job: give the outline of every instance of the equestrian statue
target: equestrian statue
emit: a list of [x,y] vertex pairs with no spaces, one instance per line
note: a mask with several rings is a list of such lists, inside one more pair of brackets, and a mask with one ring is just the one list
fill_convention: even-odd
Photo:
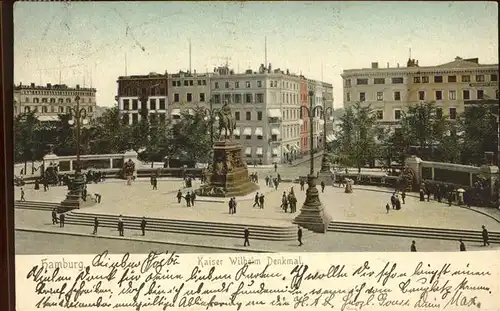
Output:
[[[235,121],[232,115],[232,113],[227,101],[226,101],[219,111],[218,110],[219,124],[219,134],[220,140],[223,140],[223,137],[227,140],[228,139],[232,139],[233,135],[233,132],[236,127]],[[222,137],[222,132],[224,129],[224,137],[223,135]]]

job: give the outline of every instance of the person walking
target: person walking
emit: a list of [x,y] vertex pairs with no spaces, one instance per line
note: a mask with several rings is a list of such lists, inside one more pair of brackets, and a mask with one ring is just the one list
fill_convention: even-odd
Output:
[[249,232],[248,228],[245,228],[244,231],[244,247],[249,246],[250,246],[249,239]]
[[321,181],[320,186],[321,184],[321,192],[324,193],[325,185],[324,181]]
[[157,176],[153,176],[152,184],[153,188],[151,189],[156,190],[157,190],[157,186],[158,182]]
[[490,245],[489,240],[489,235],[488,231],[484,225],[482,227],[482,232],[483,246]]
[[259,200],[259,194],[257,191],[254,198],[254,203],[252,207],[252,208],[256,206],[259,207],[260,207]]
[[264,194],[260,194],[259,201],[260,209],[264,209]]
[[269,186],[269,180],[270,182],[269,177],[270,176],[266,176],[265,179],[266,186]]
[[463,252],[461,251],[466,251],[466,247],[465,244],[464,244],[462,239],[460,239],[460,251]]
[[406,195],[405,191],[402,191],[401,196],[403,205],[404,203],[405,205],[405,201]]
[[275,162],[274,167],[275,172],[277,172],[277,165]]
[[299,245],[300,246],[302,246],[303,245],[302,240],[302,230],[300,226],[299,225],[297,234]]
[[388,203],[386,205],[386,214],[388,214],[390,209],[390,207]]
[[95,217],[94,220],[93,235],[96,235],[97,234],[99,222],[97,217]]
[[187,192],[185,198],[185,200],[188,208],[189,207],[191,206],[191,197],[190,192]]
[[232,213],[233,215],[233,198],[231,198],[228,203],[229,211],[230,216]]
[[65,219],[65,215],[66,214],[62,213],[61,212],[59,220],[60,224],[60,227],[64,227]]
[[120,215],[118,219],[118,223],[117,227],[118,227],[119,236],[124,236],[124,223],[122,217],[122,215]]
[[275,190],[277,190],[279,185],[279,182],[277,178],[274,178],[273,182],[274,184]]
[[304,188],[305,183],[303,179],[300,179],[300,190],[303,191],[304,191],[305,187]]
[[140,224],[141,229],[142,233],[142,236],[145,236],[145,230],[147,223],[146,219],[144,218],[146,217],[143,217]]
[[25,198],[25,193],[23,188],[21,188],[21,194],[20,192],[21,198],[20,196],[20,201],[26,201]]
[[57,224],[58,223],[58,219],[56,209],[55,207],[52,211],[52,221],[53,225]]
[[415,241],[412,241],[411,247],[410,250],[412,252],[417,252]]
[[181,203],[182,195],[182,193],[180,189],[179,191],[178,191],[176,196],[177,196],[178,203]]
[[396,207],[396,199],[395,194],[393,194],[390,199],[392,207],[392,209],[395,209]]
[[236,214],[237,203],[235,197],[232,198],[233,202],[232,204],[233,214]]
[[191,206],[194,206],[195,204],[196,195],[194,191],[191,193],[191,198],[190,196],[191,202]]

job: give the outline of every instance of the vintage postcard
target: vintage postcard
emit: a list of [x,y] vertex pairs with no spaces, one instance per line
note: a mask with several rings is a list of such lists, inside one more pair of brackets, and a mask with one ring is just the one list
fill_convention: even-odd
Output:
[[16,2],[13,8],[14,73],[12,106],[14,195],[16,311],[76,309],[159,310],[295,310],[500,310],[500,210],[498,54],[498,4],[494,2],[132,2]]

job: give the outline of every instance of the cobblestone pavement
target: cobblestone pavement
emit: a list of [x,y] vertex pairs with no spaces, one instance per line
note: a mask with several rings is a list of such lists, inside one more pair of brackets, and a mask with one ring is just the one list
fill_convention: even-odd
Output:
[[[107,228],[99,228],[97,237],[92,235],[92,227],[84,226],[67,225],[63,228],[52,224],[50,218],[50,212],[29,210],[15,210],[17,235],[20,232],[23,237],[30,236],[34,241],[28,242],[24,240],[16,241],[16,254],[27,254],[45,253],[57,246],[57,253],[86,253],[91,250],[99,251],[107,248],[115,241],[122,241],[111,248],[117,252],[145,252],[146,246],[135,242],[151,243],[151,250],[160,247],[181,252],[213,252],[213,248],[220,248],[218,252],[262,251],[275,252],[404,252],[409,251],[411,240],[415,240],[419,252],[439,252],[458,251],[458,242],[452,241],[371,235],[330,232],[323,234],[310,234],[305,237],[303,246],[299,247],[297,242],[291,241],[278,242],[274,241],[252,240],[250,231],[250,248],[243,247],[243,237],[231,238],[172,233],[154,232],[146,232],[146,236],[142,237],[138,231],[125,231],[125,237],[121,238],[115,229]],[[466,242],[468,251],[489,250],[500,247],[496,246],[482,247],[477,243]],[[90,248],[72,241],[80,241],[93,244],[96,248]],[[64,238],[53,238],[54,234],[45,234],[48,232],[63,235]],[[81,236],[83,239],[74,239],[73,236]],[[65,237],[69,237],[66,243]]]

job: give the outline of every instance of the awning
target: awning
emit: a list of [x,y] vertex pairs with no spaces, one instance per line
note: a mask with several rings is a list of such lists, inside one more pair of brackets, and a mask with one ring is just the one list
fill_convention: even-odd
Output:
[[57,116],[52,116],[42,115],[37,117],[39,121],[45,122],[48,121],[60,121],[59,117]]
[[250,127],[246,127],[243,132],[243,135],[245,136],[249,136],[253,135],[251,133],[251,129]]
[[236,136],[240,136],[240,128],[238,127],[234,129],[233,134]]
[[256,152],[257,155],[263,155],[263,148],[261,147],[257,147]]
[[173,109],[171,113],[171,115],[181,116],[180,115],[180,109]]
[[273,118],[281,118],[281,113],[280,109],[269,109],[268,112],[268,117]]
[[283,151],[286,153],[290,153],[290,151],[286,146],[282,146]]
[[272,128],[271,130],[271,134],[274,135],[280,135],[280,133],[279,128]]
[[192,109],[188,109],[188,114],[190,115],[194,115],[194,110]]
[[273,156],[277,156],[279,153],[279,152],[278,148],[273,148],[272,150],[272,154]]
[[263,131],[262,127],[256,127],[255,130],[255,135],[258,136],[263,136]]
[[246,155],[251,155],[252,152],[251,147],[246,147],[245,152]]
[[328,143],[329,142],[334,141],[335,139],[335,135],[333,134],[329,134],[331,135],[328,135],[326,139]]
[[297,151],[300,151],[301,147],[300,149],[299,143],[297,143],[294,145],[294,149]]

